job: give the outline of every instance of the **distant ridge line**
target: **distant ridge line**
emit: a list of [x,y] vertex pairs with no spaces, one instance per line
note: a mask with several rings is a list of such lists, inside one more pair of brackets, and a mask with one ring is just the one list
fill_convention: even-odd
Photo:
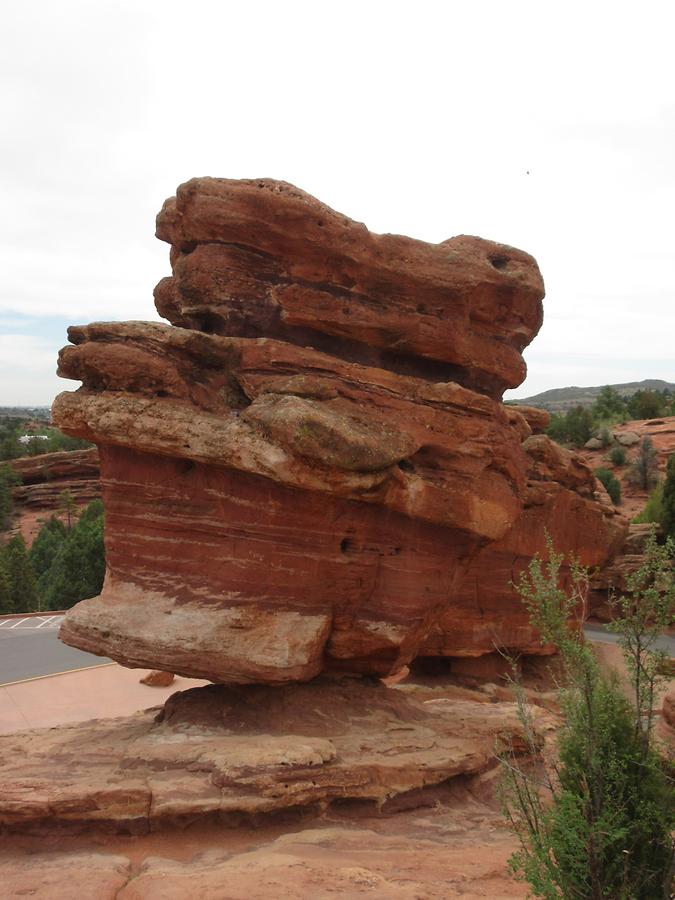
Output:
[[[583,387],[573,386],[551,389],[529,397],[509,400],[509,403],[534,406],[553,412],[565,411],[575,406],[590,406],[594,403],[605,384],[595,386]],[[639,391],[649,390],[660,392],[667,390],[675,393],[675,383],[659,379],[646,379],[639,382],[632,382],[609,385],[623,397],[628,397]]]

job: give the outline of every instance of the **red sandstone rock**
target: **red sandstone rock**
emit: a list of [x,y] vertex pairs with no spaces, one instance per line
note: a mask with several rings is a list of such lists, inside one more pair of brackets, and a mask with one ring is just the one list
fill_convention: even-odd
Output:
[[[360,362],[422,374],[435,371],[435,380],[454,380],[498,394],[523,382],[525,370],[521,352],[541,327],[543,284],[536,263],[527,253],[477,238],[462,236],[434,245],[396,235],[377,235],[287,183],[268,180],[240,180],[196,178],[180,186],[175,197],[167,200],[157,219],[157,236],[172,244],[173,277],[158,285],[157,300],[159,312],[174,324],[235,336],[280,338],[291,343],[306,344]],[[430,369],[424,360],[446,364]]]
[[102,595],[70,610],[60,634],[66,642],[130,665],[226,682],[283,682],[311,678],[325,670],[388,675],[414,658],[424,640],[435,642],[435,652],[474,656],[502,647],[526,649],[538,644],[507,582],[541,545],[545,526],[562,542],[588,545],[587,563],[604,563],[625,525],[600,498],[589,467],[539,434],[545,417],[504,407],[495,397],[525,374],[520,352],[540,327],[543,286],[535,262],[520,251],[465,236],[435,246],[399,236],[377,236],[285,183],[200,179],[182,186],[158,218],[158,235],[172,243],[173,276],[158,285],[157,306],[175,325],[151,323],[97,324],[68,330],[73,345],[60,353],[60,375],[83,381],[81,390],[58,397],[52,414],[63,430],[99,443],[106,514],[107,577]]
[[98,452],[96,448],[76,451],[63,451],[10,460],[10,465],[21,478],[21,484],[13,490],[13,498],[17,508],[46,509],[57,509],[61,501],[61,494],[67,490],[78,504],[87,503],[101,496],[100,469]]
[[[173,694],[158,716],[154,709],[128,717],[0,736],[0,827],[13,831],[52,834],[58,826],[81,832],[96,827],[118,832],[139,833],[220,816],[226,818],[261,815],[351,799],[394,805],[394,798],[425,787],[439,785],[456,776],[481,773],[493,767],[502,741],[524,751],[526,746],[516,704],[438,698],[426,703],[401,690],[362,680],[346,679],[280,686],[207,686]],[[532,709],[539,743],[557,723],[543,709]],[[45,759],[59,762],[45,767]]]
[[150,686],[157,687],[167,687],[173,683],[175,678],[174,673],[156,670],[153,670],[140,679],[140,683]]
[[662,714],[663,719],[671,728],[675,728],[675,691],[671,691],[663,697]]
[[29,897],[35,900],[68,900],[73,897],[79,900],[116,900],[133,873],[130,859],[116,855],[88,852],[44,853],[32,854],[26,858],[0,859],[0,877],[2,881],[2,896],[9,898]]

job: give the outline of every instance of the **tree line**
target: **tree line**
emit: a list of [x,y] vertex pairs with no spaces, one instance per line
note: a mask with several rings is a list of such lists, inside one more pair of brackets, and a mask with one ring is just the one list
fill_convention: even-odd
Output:
[[85,449],[94,445],[89,442],[66,435],[57,428],[49,425],[42,425],[38,428],[30,431],[31,440],[26,443],[21,443],[19,438],[23,436],[27,427],[24,419],[4,415],[0,420],[0,462],[26,456],[34,456],[52,452]]
[[62,507],[66,515],[66,524],[54,515],[43,526],[29,550],[21,534],[16,535],[0,548],[0,613],[9,613],[67,609],[79,601],[99,594],[102,588],[105,571],[105,555],[103,539],[104,513],[102,500],[93,500],[78,517],[72,497],[63,496]]
[[565,413],[553,413],[546,433],[559,443],[571,444],[576,447],[581,447],[593,436],[603,437],[603,430],[607,430],[607,445],[611,439],[608,430],[611,426],[631,420],[651,419],[666,416],[675,415],[675,395],[667,389],[662,392],[647,390],[639,391],[628,397],[623,397],[612,386],[604,386],[591,407],[576,406]]

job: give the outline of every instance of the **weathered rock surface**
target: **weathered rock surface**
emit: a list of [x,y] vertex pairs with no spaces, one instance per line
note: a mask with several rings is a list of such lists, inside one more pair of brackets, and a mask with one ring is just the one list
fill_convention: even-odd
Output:
[[[159,715],[152,710],[123,719],[104,720],[0,737],[0,825],[15,832],[51,832],[56,826],[79,832],[95,826],[115,831],[137,833],[214,816],[231,822],[241,815],[252,816],[352,799],[367,800],[380,807],[409,792],[440,784],[461,774],[478,774],[493,766],[500,742],[507,741],[517,749],[523,736],[515,705],[441,698],[423,703],[397,689],[358,680],[348,679],[280,687],[212,685],[173,694]],[[549,713],[534,711],[543,733],[555,727]]]
[[154,687],[166,687],[174,683],[175,677],[173,673],[169,672],[154,670],[140,679],[140,683]]
[[8,859],[0,859],[0,874],[3,896],[9,898],[30,897],[36,900],[64,900],[75,897],[79,900],[118,900],[120,890],[127,885],[132,873],[131,861],[127,858],[109,854],[92,852],[76,852],[72,853],[35,853],[26,858],[18,856]]
[[241,180],[198,178],[179,186],[176,197],[166,201],[157,219],[157,236],[172,245],[173,277],[160,282],[156,292],[158,310],[174,324],[231,336],[279,338],[290,343],[312,346],[358,362],[425,375],[435,371],[437,380],[453,380],[500,395],[504,388],[520,385],[525,373],[521,352],[541,327],[543,284],[535,261],[521,250],[463,235],[435,245],[396,235],[377,235],[287,183],[268,180]]
[[502,406],[498,396],[525,376],[521,352],[540,327],[543,286],[535,261],[525,253],[477,238],[459,237],[435,246],[393,235],[376,235],[284,182],[198,179],[183,185],[158,216],[158,235],[171,243],[173,275],[157,285],[157,308],[173,323],[100,323],[68,330],[73,344],[60,353],[60,374],[84,382],[81,390],[58,397],[52,415],[63,430],[99,443],[106,514],[107,577],[102,595],[70,610],[60,634],[67,643],[136,666],[229,683],[305,681],[324,671],[386,675],[402,668],[430,638],[437,652],[467,655],[539,645],[507,583],[541,545],[544,526],[566,547],[585,546],[585,562],[600,566],[612,553],[626,524],[603,502],[589,467],[539,434],[546,422],[541,412]]
[[61,494],[67,490],[78,504],[87,503],[101,496],[99,453],[96,448],[83,450],[55,452],[12,460],[10,463],[13,469],[21,478],[22,484],[13,489],[13,499],[18,508],[43,509],[56,509],[61,501]]
[[[460,787],[452,786],[410,796],[397,812],[364,814],[357,805],[291,823],[289,833],[279,834],[279,827],[258,822],[255,828],[224,829],[218,824],[133,836],[109,835],[55,836],[60,845],[68,843],[68,851],[46,853],[44,836],[10,838],[11,856],[0,850],[0,878],[8,897],[30,896],[43,900],[70,900],[73,896],[103,900],[265,900],[326,900],[336,897],[408,898],[412,900],[444,900],[461,896],[463,900],[525,898],[528,889],[507,872],[507,858],[517,847],[516,839],[506,831],[501,815],[474,795],[481,793],[483,775]],[[120,889],[120,875],[127,869],[126,884]],[[115,877],[106,883],[106,868]]]
[[568,557],[562,568],[563,578],[568,576],[570,558],[593,570],[618,553],[626,534],[627,524],[600,491],[601,487],[590,468],[574,453],[562,448],[542,434],[526,439],[523,444],[528,460],[528,480],[524,495],[524,509],[506,535],[487,546],[476,555],[456,589],[446,610],[420,647],[420,656],[475,656],[503,649],[534,654],[551,652],[551,647],[542,647],[538,632],[531,626],[525,606],[516,598],[513,586],[534,556],[547,557],[546,534],[550,535],[554,548]]

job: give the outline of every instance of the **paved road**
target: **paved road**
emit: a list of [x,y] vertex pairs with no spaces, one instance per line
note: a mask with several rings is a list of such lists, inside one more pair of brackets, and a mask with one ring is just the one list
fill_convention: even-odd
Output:
[[[587,637],[591,640],[612,643],[617,643],[617,635],[606,630],[602,625],[586,624],[584,627],[584,631]],[[663,635],[656,641],[656,646],[666,652],[671,656],[675,656],[675,638],[668,635]]]
[[0,685],[39,676],[109,663],[110,660],[77,650],[58,641],[57,632],[63,617],[46,614],[43,616],[33,616],[22,619],[13,618],[9,619],[0,617]]

